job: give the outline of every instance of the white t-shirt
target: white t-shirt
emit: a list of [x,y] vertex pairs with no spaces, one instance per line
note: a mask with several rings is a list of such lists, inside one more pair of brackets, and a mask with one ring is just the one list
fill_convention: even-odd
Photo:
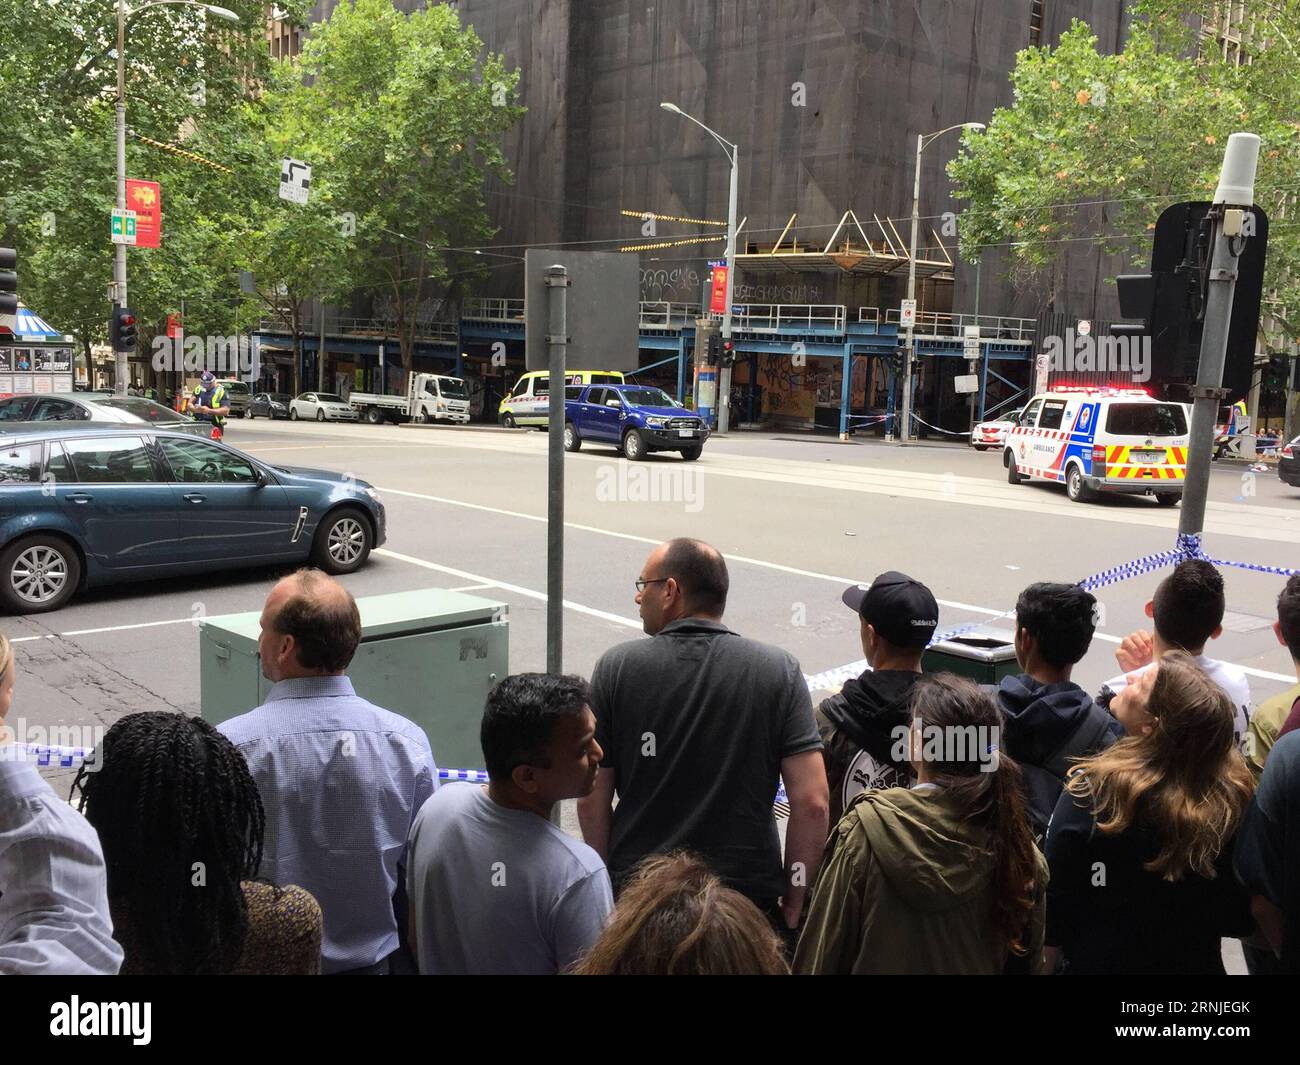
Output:
[[[1234,734],[1239,748],[1244,752],[1249,719],[1252,707],[1248,678],[1238,667],[1203,655],[1195,656],[1195,663],[1230,697],[1235,709]],[[1117,694],[1128,684],[1125,674],[1106,682],[1106,686]],[[1134,672],[1142,673],[1153,667],[1153,663]]]
[[413,905],[415,922],[410,932],[421,974],[452,975],[557,974],[586,953],[599,936],[613,904],[610,880],[603,862],[594,850],[536,814],[499,806],[479,784],[455,783],[442,786],[422,805],[412,827],[408,857],[408,893]]

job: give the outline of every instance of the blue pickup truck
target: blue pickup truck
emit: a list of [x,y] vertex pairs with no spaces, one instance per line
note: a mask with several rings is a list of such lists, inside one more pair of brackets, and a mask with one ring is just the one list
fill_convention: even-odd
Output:
[[564,442],[566,450],[577,452],[585,442],[608,444],[621,449],[628,459],[638,460],[655,451],[677,451],[688,461],[699,459],[709,432],[708,427],[699,415],[677,403],[659,388],[624,384],[616,385],[599,384],[566,387]]

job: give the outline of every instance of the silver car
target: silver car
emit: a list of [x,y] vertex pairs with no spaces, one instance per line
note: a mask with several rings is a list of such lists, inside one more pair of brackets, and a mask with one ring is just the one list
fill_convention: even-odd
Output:
[[157,401],[141,397],[123,396],[105,393],[50,393],[11,396],[0,400],[0,432],[11,433],[18,424],[27,431],[35,427],[25,423],[85,422],[137,429],[144,426],[191,433],[207,437],[211,431],[210,425],[174,411]]
[[339,395],[325,392],[305,392],[298,395],[289,405],[289,420],[309,419],[321,422],[328,421],[357,421],[359,416],[358,411]]

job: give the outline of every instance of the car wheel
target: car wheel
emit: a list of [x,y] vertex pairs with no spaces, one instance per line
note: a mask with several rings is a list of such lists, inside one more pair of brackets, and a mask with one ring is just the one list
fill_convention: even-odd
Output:
[[255,420],[255,413],[250,409],[247,414],[248,420]]
[[323,410],[318,410],[316,413],[316,422],[325,422],[325,414]]
[[694,447],[681,450],[682,458],[687,461],[694,461],[700,458],[703,448],[702,444]]
[[1022,483],[1023,477],[1018,471],[1014,456],[1008,451],[1008,463],[1007,467],[1008,473],[1008,483],[1015,485]]
[[973,446],[975,450],[982,452],[988,450],[988,445],[975,444]]
[[366,421],[372,425],[379,425],[384,419],[384,413],[377,407],[370,407],[366,413]]
[[1169,507],[1177,506],[1181,499],[1181,495],[1170,493],[1161,493],[1156,495],[1157,503],[1162,506]]
[[645,446],[643,438],[639,430],[633,429],[627,432],[623,439],[623,449],[626,459],[634,461],[644,460],[645,456]]
[[317,530],[313,545],[313,560],[328,573],[337,575],[354,572],[364,564],[371,550],[372,538],[369,521],[361,511],[355,508],[345,507],[330,513],[321,523]]
[[296,408],[291,408],[289,412],[289,420],[294,421],[298,420],[299,416]]
[[1084,483],[1081,467],[1072,464],[1067,471],[1066,480],[1067,495],[1070,500],[1076,502],[1087,502],[1093,500],[1094,494]]
[[13,542],[0,556],[0,598],[12,612],[25,614],[40,613],[58,609],[68,601],[78,588],[81,576],[81,565],[78,555],[68,542],[56,536],[34,535]]
[[566,423],[564,429],[563,438],[565,451],[571,452],[575,452],[579,451],[582,445],[582,441],[575,427],[572,423]]
[[502,418],[502,425],[508,429],[512,429],[516,427],[516,423],[514,417],[510,412],[506,412]]

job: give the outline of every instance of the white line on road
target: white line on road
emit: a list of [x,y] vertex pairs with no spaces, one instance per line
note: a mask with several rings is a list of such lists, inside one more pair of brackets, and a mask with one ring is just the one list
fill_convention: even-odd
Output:
[[194,624],[197,620],[193,616],[184,618],[100,627],[77,630],[70,630],[66,632],[14,638],[8,642],[12,643],[20,643],[48,639],[62,638],[104,633],[148,628],[186,623]]

